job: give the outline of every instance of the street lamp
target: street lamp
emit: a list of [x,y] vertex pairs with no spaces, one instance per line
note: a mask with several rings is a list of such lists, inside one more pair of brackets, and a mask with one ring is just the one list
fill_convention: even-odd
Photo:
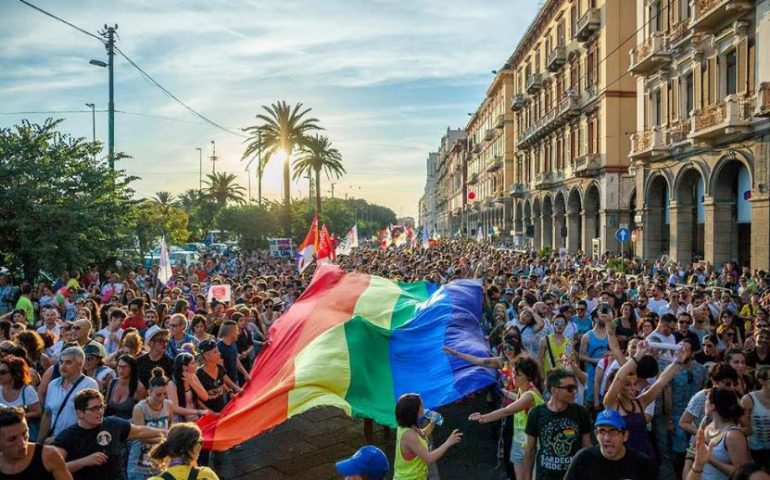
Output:
[[109,64],[103,61],[93,59],[89,61],[89,64],[99,67],[108,69],[109,75],[109,88],[108,111],[108,159],[110,170],[114,170],[114,90],[112,56],[110,53],[109,57],[110,61]]
[[202,193],[202,148],[200,147],[196,147],[197,152],[198,150],[199,156],[199,195],[201,191]]

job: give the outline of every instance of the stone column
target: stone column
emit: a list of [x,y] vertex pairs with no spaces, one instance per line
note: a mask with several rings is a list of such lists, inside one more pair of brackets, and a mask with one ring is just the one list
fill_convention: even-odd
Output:
[[768,232],[770,232],[770,198],[766,197],[764,198],[752,198],[751,250],[751,265],[752,269],[762,269],[766,271],[770,270],[770,251],[768,239]]
[[553,233],[553,216],[543,211],[542,216],[542,220],[541,224],[542,228],[542,246],[549,246],[554,248]]
[[567,224],[568,232],[567,243],[567,247],[570,253],[573,253],[581,249],[581,233],[580,229],[581,223],[581,216],[579,211],[568,212]]
[[557,249],[565,247],[566,238],[562,238],[561,232],[564,225],[565,227],[565,216],[563,211],[554,210],[553,219],[553,231],[552,238],[554,239],[554,243],[553,247],[556,251]]
[[669,257],[684,264],[691,263],[694,247],[692,241],[694,230],[693,220],[694,208],[692,205],[683,205],[676,201],[671,201],[669,209],[670,213],[670,234]]
[[[705,260],[710,262],[716,270],[725,262],[732,258],[732,243],[736,233],[732,212],[735,205],[734,201],[717,201],[712,197],[706,196],[704,201],[705,217],[704,234],[705,238],[704,245],[704,254]],[[766,238],[765,245],[767,245]]]
[[583,240],[582,242],[584,253],[589,256],[592,252],[592,241],[594,237],[596,229],[596,223],[598,220],[595,213],[584,210],[581,213]]

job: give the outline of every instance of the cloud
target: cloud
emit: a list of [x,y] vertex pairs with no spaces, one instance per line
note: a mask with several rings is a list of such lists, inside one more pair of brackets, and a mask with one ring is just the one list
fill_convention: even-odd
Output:
[[[222,125],[237,130],[252,123],[261,106],[282,99],[311,106],[332,140],[340,149],[350,174],[337,183],[351,192],[362,189],[370,199],[414,215],[423,188],[426,154],[435,149],[447,127],[461,127],[483,97],[494,69],[506,61],[537,8],[536,2],[469,2],[457,0],[421,0],[415,3],[398,0],[250,0],[123,0],[119,1],[77,0],[65,3],[52,0],[36,0],[36,4],[94,33],[106,22],[119,24],[118,46],[157,80],[191,106]],[[106,107],[106,79],[103,71],[87,64],[91,58],[106,59],[102,44],[17,2],[0,2],[0,101],[3,111],[82,109],[85,101]],[[143,196],[162,189],[176,193],[198,185],[198,146],[209,156],[214,139],[220,159],[216,169],[231,171],[246,185],[245,165],[240,159],[244,141],[201,122],[147,81],[122,59],[116,56],[116,107],[129,112],[175,119],[118,114],[116,120],[116,148],[134,156],[121,166],[143,177],[136,189]],[[90,115],[70,115],[62,126],[76,136],[91,137]],[[266,173],[264,189],[271,197],[280,197],[280,166],[270,166]],[[97,138],[106,138],[106,115],[97,115]],[[4,126],[20,121],[20,117],[0,117]],[[306,183],[292,187],[307,192]],[[256,180],[252,180],[252,193],[256,196]],[[212,165],[204,159],[204,172]]]

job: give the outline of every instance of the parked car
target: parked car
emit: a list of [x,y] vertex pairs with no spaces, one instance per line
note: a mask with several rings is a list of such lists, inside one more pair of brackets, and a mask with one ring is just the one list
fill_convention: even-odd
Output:
[[199,253],[204,253],[206,249],[206,245],[203,243],[191,242],[193,243],[188,243],[184,245],[184,250],[186,251],[190,251]]
[[211,243],[208,247],[209,251],[210,251],[219,255],[228,255],[229,253],[229,249],[227,245],[223,243]]

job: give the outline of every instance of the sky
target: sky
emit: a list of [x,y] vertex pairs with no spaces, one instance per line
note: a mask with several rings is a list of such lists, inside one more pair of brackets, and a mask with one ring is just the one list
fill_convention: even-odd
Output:
[[[254,124],[262,106],[281,100],[306,105],[342,155],[347,174],[335,183],[334,196],[362,198],[391,208],[400,216],[417,216],[418,201],[424,190],[427,153],[436,150],[447,128],[462,128],[479,105],[493,77],[491,70],[501,68],[537,11],[538,1],[384,0],[162,0],[28,0],[34,4],[94,34],[107,23],[118,25],[117,47],[177,97],[209,119],[235,132]],[[98,41],[15,0],[1,0],[0,5],[0,128],[10,127],[25,118],[38,123],[49,117],[66,119],[60,129],[77,137],[92,138],[92,118],[86,103],[96,103],[96,139],[107,143],[107,70],[89,64],[90,59],[106,60],[105,48]],[[203,174],[211,172],[212,140],[216,146],[216,171],[237,174],[240,184],[248,190],[244,139],[203,122],[154,86],[125,60],[115,56],[115,109],[123,112],[115,115],[115,148],[132,156],[116,166],[142,179],[133,184],[138,197],[149,197],[162,190],[176,194],[198,186],[200,168],[197,147],[203,148]],[[263,196],[277,200],[282,197],[281,163],[269,162],[263,181]],[[306,181],[292,185],[291,197],[308,197]],[[322,195],[330,196],[331,182],[322,177]],[[257,177],[252,169],[251,196],[257,197]]]

